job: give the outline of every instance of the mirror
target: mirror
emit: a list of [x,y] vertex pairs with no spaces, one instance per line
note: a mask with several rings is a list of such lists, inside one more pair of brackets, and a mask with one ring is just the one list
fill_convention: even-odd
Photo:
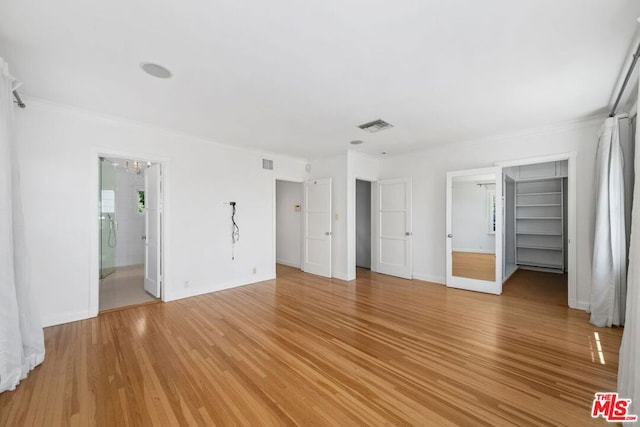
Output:
[[452,244],[451,251],[453,276],[492,282],[496,282],[496,234],[497,218],[496,173],[484,173],[475,175],[457,176],[453,177],[451,187],[451,234]]

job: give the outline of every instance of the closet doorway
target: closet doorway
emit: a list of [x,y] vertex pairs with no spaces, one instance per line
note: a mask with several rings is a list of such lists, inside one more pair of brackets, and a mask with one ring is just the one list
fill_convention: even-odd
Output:
[[129,306],[158,302],[161,295],[162,272],[161,253],[162,196],[161,187],[161,168],[159,164],[146,161],[112,157],[99,157],[99,291],[98,310],[102,312]]
[[540,302],[577,308],[575,277],[575,250],[570,243],[570,236],[575,234],[575,184],[571,182],[574,165],[570,155],[563,158],[522,161],[512,165],[501,164],[503,173],[504,222],[503,233],[503,257],[504,273],[503,294],[516,296]]
[[356,188],[355,193],[356,207],[355,205],[356,219],[355,225],[356,233],[356,278],[370,273],[372,264],[372,182],[360,179],[356,179]]

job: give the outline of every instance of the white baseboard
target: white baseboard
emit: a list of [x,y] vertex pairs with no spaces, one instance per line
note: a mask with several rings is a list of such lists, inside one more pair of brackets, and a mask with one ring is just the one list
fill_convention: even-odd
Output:
[[446,284],[446,280],[444,277],[440,276],[436,276],[425,274],[417,273],[413,273],[412,276],[413,279],[429,282],[439,284],[445,285]]
[[346,272],[333,272],[332,274],[332,278],[335,278],[346,281],[349,281],[348,274],[347,276]]
[[191,297],[224,290],[270,280],[275,279],[275,275],[268,275],[250,276],[250,277],[232,281],[212,285],[203,287],[182,289],[175,292],[165,294],[164,302],[168,302]]
[[300,263],[296,263],[288,260],[284,260],[278,259],[276,261],[277,264],[281,264],[287,266],[293,267],[296,268],[301,268],[301,264]]
[[44,315],[41,317],[42,325],[43,327],[47,327],[73,322],[90,318],[95,316],[90,316],[89,310],[82,310],[82,311],[62,313],[59,313],[51,315]]

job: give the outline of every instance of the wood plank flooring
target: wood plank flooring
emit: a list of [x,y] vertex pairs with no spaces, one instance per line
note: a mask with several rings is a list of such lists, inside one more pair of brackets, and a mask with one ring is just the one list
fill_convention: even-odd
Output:
[[568,306],[568,277],[566,273],[562,274],[530,270],[519,268],[503,285],[503,296],[506,295],[544,303],[554,305]]
[[[324,279],[279,266],[278,279],[178,301],[105,313],[100,317],[45,329],[47,360],[13,391],[0,394],[0,426],[76,425],[80,426],[189,425],[514,425],[576,425],[605,424],[600,420],[591,420],[589,413],[594,391],[615,391],[618,351],[622,330],[591,327],[586,313],[512,296],[495,296],[464,291],[419,281],[412,281],[361,271],[355,283]],[[596,331],[602,347],[605,364],[601,364],[595,343]]]

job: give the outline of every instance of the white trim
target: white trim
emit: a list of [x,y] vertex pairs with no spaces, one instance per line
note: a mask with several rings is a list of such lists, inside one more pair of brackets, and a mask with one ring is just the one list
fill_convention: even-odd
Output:
[[348,279],[348,277],[346,273],[344,272],[333,272],[331,276],[333,278],[334,278],[345,281],[350,281],[355,279]]
[[276,259],[276,264],[280,264],[291,267],[297,268],[301,268],[301,267],[300,263],[297,263],[287,260]]
[[245,279],[229,281],[221,284],[216,284],[215,288],[205,287],[198,289],[190,288],[187,292],[183,289],[179,289],[178,292],[168,294],[166,298],[166,302],[178,300],[220,291],[242,286],[250,285],[275,279],[275,276],[268,274],[261,276],[254,276],[250,279]]
[[567,257],[568,279],[568,304],[570,308],[583,308],[578,299],[577,274],[577,243],[578,239],[577,232],[577,164],[578,156],[576,151],[514,160],[499,161],[494,164],[504,168],[508,167],[567,160],[568,164],[567,184],[568,188],[567,203],[567,226],[568,252]]
[[85,310],[80,311],[61,313],[57,313],[53,315],[47,316],[42,316],[42,327],[48,327],[68,323],[77,321],[96,316],[90,316],[89,311]]
[[467,290],[492,294],[497,295],[501,295],[502,283],[501,279],[499,280],[500,284],[499,291],[496,286],[496,282],[465,278],[461,277],[456,277],[455,283],[447,283],[447,287],[452,288]]
[[88,315],[83,318],[96,317],[99,311],[99,229],[97,221],[99,214],[98,199],[99,201],[99,157],[113,157],[143,159],[161,165],[162,181],[162,191],[161,196],[162,200],[163,216],[161,228],[161,253],[162,273],[161,300],[166,302],[165,291],[167,287],[167,264],[165,260],[169,258],[167,241],[169,237],[167,224],[170,217],[169,188],[168,172],[170,161],[166,158],[150,153],[115,150],[108,148],[93,146],[90,150],[89,163],[90,161],[89,197],[90,243],[88,254],[90,267],[89,288]]
[[413,273],[412,278],[416,280],[428,282],[441,285],[446,285],[446,278],[443,276],[436,276],[427,274]]

